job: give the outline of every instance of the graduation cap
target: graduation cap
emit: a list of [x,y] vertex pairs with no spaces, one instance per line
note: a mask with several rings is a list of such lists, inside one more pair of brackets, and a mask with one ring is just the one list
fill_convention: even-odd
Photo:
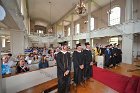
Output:
[[65,41],[58,44],[61,44],[61,46],[68,45],[67,42],[68,41]]
[[113,46],[111,43],[109,46]]
[[105,47],[108,48],[106,47],[110,47],[110,45],[106,45]]
[[81,46],[81,43],[77,44],[76,43],[76,48],[79,46]]
[[119,46],[120,46],[120,44],[116,45]]
[[118,45],[116,44],[118,43],[114,43],[114,46]]
[[87,43],[86,41],[85,46],[90,45],[88,41]]

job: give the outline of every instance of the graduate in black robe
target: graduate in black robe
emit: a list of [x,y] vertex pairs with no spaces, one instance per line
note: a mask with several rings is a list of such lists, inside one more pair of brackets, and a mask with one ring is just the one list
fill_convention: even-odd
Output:
[[62,43],[62,51],[58,53],[56,58],[57,66],[57,70],[58,84],[58,93],[70,93],[70,77],[71,63],[71,57],[69,52],[67,52],[67,48],[68,50],[67,45],[64,41],[64,43]]
[[84,69],[83,71],[84,67],[84,62],[83,58],[84,58],[81,45],[80,43],[78,44],[76,44],[76,52],[75,50],[73,54],[73,58],[74,72],[74,81],[75,85],[78,85],[79,84],[83,86],[83,79],[84,81],[83,73]]
[[115,58],[114,60],[114,55],[115,51],[114,53],[114,48],[112,44],[108,45],[110,46],[111,57],[110,58],[110,65],[114,65],[112,66],[115,67],[115,61],[114,63]]
[[117,67],[116,66],[118,59],[117,55],[118,56],[117,54],[119,53],[117,53],[118,49],[116,43],[114,44],[113,53],[113,67]]
[[120,45],[118,43],[117,48],[117,63],[118,67],[119,65],[122,61],[122,51],[119,47]]
[[106,48],[105,53],[104,51],[105,61],[105,65],[104,63],[105,67],[109,68],[110,64],[111,52],[109,48],[111,46],[107,45]]
[[94,80],[91,78],[93,74],[92,65],[93,67],[92,54],[92,53],[90,49],[90,44],[89,43],[85,43],[86,48],[87,49],[83,50],[84,58],[84,76],[85,82],[87,79],[91,79],[89,80],[92,81]]

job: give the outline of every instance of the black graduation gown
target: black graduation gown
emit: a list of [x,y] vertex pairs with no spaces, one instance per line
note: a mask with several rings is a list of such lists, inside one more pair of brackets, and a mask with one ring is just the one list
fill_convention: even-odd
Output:
[[114,55],[115,51],[114,53],[114,48],[110,48],[111,56],[110,60],[110,64],[109,65],[113,64],[114,67],[115,65],[115,61],[114,63],[115,58],[114,60]]
[[113,48],[113,56],[114,54],[113,59],[113,66],[115,67],[117,63],[118,59],[117,58],[117,51],[118,49],[117,48]]
[[117,64],[121,63],[122,61],[122,50],[118,48],[117,51]]
[[83,79],[83,69],[80,68],[80,65],[84,65],[83,62],[83,52],[80,52],[74,51],[73,55],[73,59],[74,71],[74,80],[75,84],[78,84],[83,81],[84,77]]
[[92,62],[92,54],[91,50],[83,50],[84,58],[84,78],[87,79],[91,77],[92,77],[92,73],[93,73],[92,69],[92,65],[91,67],[90,62]]
[[56,59],[57,65],[57,70],[58,84],[58,93],[69,93],[70,89],[70,72],[69,73],[67,76],[64,76],[64,74],[68,69],[70,71],[71,69],[71,57],[69,52],[67,52],[64,54],[63,52],[59,52],[57,55]]

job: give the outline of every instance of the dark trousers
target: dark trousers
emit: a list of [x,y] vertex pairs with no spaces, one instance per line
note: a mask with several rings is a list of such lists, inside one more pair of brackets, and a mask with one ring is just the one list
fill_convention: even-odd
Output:
[[114,56],[112,60],[113,66],[114,68],[116,66],[117,62],[117,56]]
[[74,67],[74,83],[77,84],[81,83],[83,81],[84,77],[83,76],[84,70],[83,70],[78,67]]
[[117,63],[115,64],[120,64],[122,61],[122,57],[123,56],[119,55],[117,57]]
[[85,80],[90,78],[94,75],[93,74],[92,66],[88,65],[86,65],[84,69],[84,78]]
[[111,57],[105,57],[105,61],[104,65],[105,67],[109,67],[111,62],[109,61],[111,61],[110,58]]
[[60,78],[58,78],[58,93],[70,93],[70,75],[66,76],[65,77],[63,76]]

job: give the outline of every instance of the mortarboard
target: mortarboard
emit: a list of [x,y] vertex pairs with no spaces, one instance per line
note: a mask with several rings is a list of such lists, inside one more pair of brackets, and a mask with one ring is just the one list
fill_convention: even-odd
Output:
[[86,47],[86,45],[90,45],[89,42],[86,42],[85,45]]

